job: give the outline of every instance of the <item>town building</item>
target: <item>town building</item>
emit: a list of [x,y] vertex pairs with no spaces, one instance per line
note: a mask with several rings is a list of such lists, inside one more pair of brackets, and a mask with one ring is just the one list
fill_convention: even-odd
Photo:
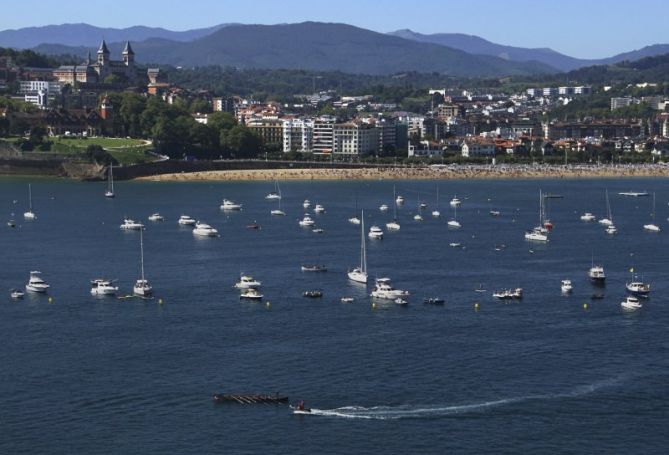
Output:
[[283,147],[283,121],[278,119],[268,118],[254,118],[247,121],[246,126],[260,137],[265,145],[272,146],[278,146]]
[[314,122],[311,120],[292,119],[283,121],[283,152],[312,152],[313,144]]
[[122,60],[111,60],[110,53],[105,41],[103,40],[97,52],[97,58],[94,64],[91,60],[90,52],[86,61],[79,65],[65,65],[53,70],[53,75],[61,84],[90,83],[104,83],[108,77],[113,76],[124,84],[128,85],[136,83],[138,78],[135,63],[135,55],[129,42],[126,42],[125,46],[122,52]]
[[438,145],[438,143],[425,140],[419,142],[417,146],[411,143],[408,144],[408,157],[427,157],[429,158],[443,156],[443,148]]
[[379,146],[379,137],[378,130],[372,125],[360,122],[351,122],[347,123],[335,124],[333,127],[333,154],[343,156],[363,156],[377,153]]
[[315,119],[313,129],[313,144],[312,149],[314,154],[330,154],[333,152],[334,134],[334,127],[336,120],[336,118],[332,116],[323,116]]
[[463,139],[461,146],[461,155],[464,157],[494,157],[496,153],[496,147],[494,142],[488,139],[475,137]]

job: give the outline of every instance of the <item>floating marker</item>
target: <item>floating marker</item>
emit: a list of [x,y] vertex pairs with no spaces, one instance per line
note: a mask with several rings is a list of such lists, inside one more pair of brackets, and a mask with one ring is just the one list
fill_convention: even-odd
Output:
[[49,303],[52,303],[53,302],[53,298],[51,297],[49,297],[48,300]]
[[475,303],[474,307],[475,311],[478,311],[480,309],[480,305],[479,303]]
[[161,297],[158,301],[158,302],[161,306],[164,302],[162,298]]
[[588,304],[586,303],[583,304],[583,309],[586,310],[588,309]]
[[271,307],[271,302],[269,301],[266,302],[266,307],[269,308]]
[[376,309],[377,305],[376,307],[376,303],[372,303],[372,309]]

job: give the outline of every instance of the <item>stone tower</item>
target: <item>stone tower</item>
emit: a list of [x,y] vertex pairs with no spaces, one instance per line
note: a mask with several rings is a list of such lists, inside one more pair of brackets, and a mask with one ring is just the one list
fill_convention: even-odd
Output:
[[101,43],[100,47],[97,52],[97,63],[100,65],[104,65],[108,63],[110,59],[110,53],[107,47],[105,40],[103,39]]
[[123,62],[124,62],[126,66],[133,66],[134,64],[134,56],[135,56],[134,52],[131,47],[129,41],[127,41],[125,45],[125,47],[122,53],[123,58]]

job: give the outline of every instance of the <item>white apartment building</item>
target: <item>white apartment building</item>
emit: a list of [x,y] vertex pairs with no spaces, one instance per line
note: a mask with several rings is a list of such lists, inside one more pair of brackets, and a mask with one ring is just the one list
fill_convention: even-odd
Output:
[[35,92],[26,93],[24,96],[24,101],[31,104],[35,105],[42,109],[46,109],[48,105],[48,91],[42,89]]
[[635,98],[629,97],[612,97],[610,101],[610,106],[611,110],[613,110],[624,107],[629,106],[632,104],[635,104],[639,102]]
[[333,152],[338,155],[345,156],[360,156],[377,153],[379,145],[379,133],[378,129],[371,125],[362,123],[352,123],[335,124],[333,130]]
[[437,146],[433,146],[429,141],[421,141],[418,146],[411,144],[411,142],[408,143],[408,157],[437,157],[443,155],[443,149]]
[[315,119],[313,126],[313,136],[312,149],[314,154],[329,154],[333,153],[334,143],[334,127],[336,120],[336,118],[332,116],[323,116]]
[[56,94],[60,92],[61,88],[61,84],[56,81],[49,81],[39,80],[37,81],[20,81],[19,93],[23,94],[30,93],[35,93],[41,90],[48,92],[46,93]]
[[465,139],[461,145],[461,156],[466,157],[495,156],[496,150],[494,142],[490,141],[479,140],[473,139]]
[[293,119],[283,121],[283,151],[287,153],[292,151],[301,152],[311,152],[313,148],[314,121],[310,120]]

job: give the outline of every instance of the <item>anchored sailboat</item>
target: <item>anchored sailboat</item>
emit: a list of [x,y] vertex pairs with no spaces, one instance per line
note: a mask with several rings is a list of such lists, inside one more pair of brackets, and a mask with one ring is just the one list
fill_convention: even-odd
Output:
[[141,274],[141,278],[137,280],[134,286],[133,291],[134,294],[141,297],[151,297],[153,291],[151,286],[148,281],[145,277],[144,270],[144,264],[143,241],[143,230],[140,230],[140,254]]
[[[389,222],[385,225],[388,230],[400,230],[401,227],[397,220],[397,205],[400,203],[397,203],[393,205],[394,212],[393,210],[393,220]],[[398,197],[400,196],[396,196],[396,190],[394,185],[393,190],[393,199],[397,201]]]
[[360,266],[355,268],[347,273],[350,280],[361,283],[367,283],[368,276],[367,271],[366,246],[365,234],[364,221],[364,209],[361,214],[361,225]]
[[660,232],[661,230],[659,226],[655,224],[655,191],[653,194],[652,211],[651,216],[652,214],[652,223],[644,225],[644,229],[650,232]]
[[28,211],[24,213],[24,218],[27,220],[32,220],[36,219],[36,216],[32,209],[32,201],[31,184],[28,184],[29,194],[29,209]]
[[113,180],[113,165],[114,164],[110,163],[108,169],[108,184],[107,189],[105,193],[105,197],[109,198],[113,198],[115,197]]

